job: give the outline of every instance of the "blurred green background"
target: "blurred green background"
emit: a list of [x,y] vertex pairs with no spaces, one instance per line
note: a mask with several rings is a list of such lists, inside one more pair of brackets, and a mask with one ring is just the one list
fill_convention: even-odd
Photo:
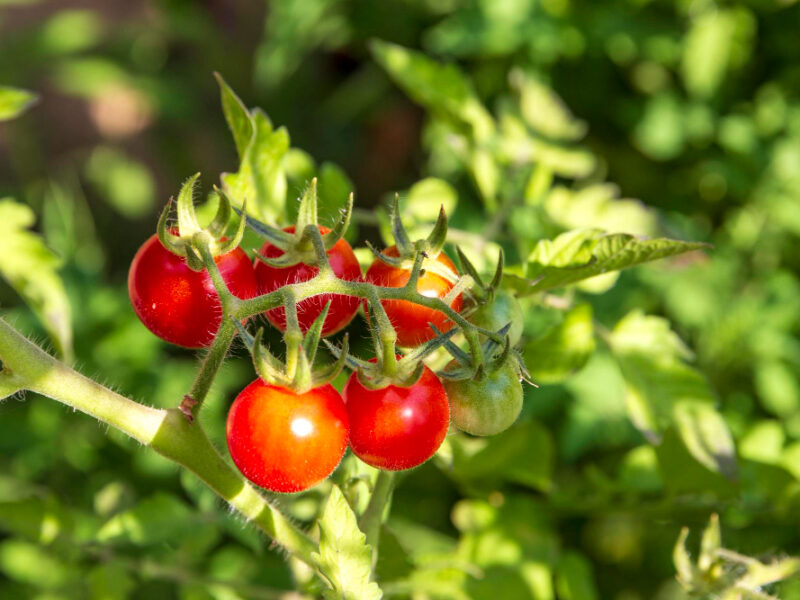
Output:
[[[138,400],[171,407],[189,386],[198,362],[192,353],[165,346],[141,326],[129,306],[125,285],[126,269],[138,245],[154,231],[158,211],[186,177],[201,170],[206,191],[221,172],[237,170],[237,152],[221,112],[214,72],[220,72],[248,106],[258,106],[324,169],[349,178],[356,193],[361,238],[379,239],[370,209],[429,175],[446,178],[458,193],[457,229],[480,234],[485,181],[455,160],[441,115],[418,106],[396,86],[368,46],[377,37],[459,64],[483,105],[503,115],[510,97],[553,105],[551,121],[529,117],[541,138],[565,142],[567,158],[550,149],[545,220],[537,210],[505,203],[515,218],[497,239],[524,256],[539,238],[586,226],[710,242],[714,250],[622,273],[615,285],[574,292],[591,306],[599,337],[634,307],[667,319],[694,354],[693,365],[705,376],[736,443],[739,476],[731,481],[691,459],[671,428],[655,447],[630,423],[621,372],[599,342],[583,353],[558,338],[583,335],[564,326],[545,344],[541,339],[564,311],[528,306],[525,354],[540,389],[528,388],[523,419],[511,434],[476,449],[460,438],[436,460],[406,476],[395,496],[382,569],[387,578],[417,582],[385,588],[400,597],[439,598],[682,599],[670,556],[681,525],[700,530],[714,511],[720,513],[725,546],[767,560],[800,553],[800,6],[791,0],[720,2],[705,0],[455,0],[111,1],[0,0],[0,85],[33,90],[39,99],[22,118],[0,123],[0,194],[30,206],[46,245],[58,255],[73,328],[46,345],[65,350],[72,335],[75,362],[83,372]],[[187,473],[88,418],[30,394],[0,405],[0,598],[277,598],[308,575],[274,551]],[[222,446],[225,410],[238,389],[254,376],[242,352],[222,370],[202,420]],[[46,331],[9,285],[1,285],[0,304],[15,326],[45,342]],[[308,494],[279,501],[300,522],[314,518],[325,486]],[[548,370],[548,359],[563,346],[582,355],[565,371]],[[790,580],[768,591],[782,598],[800,598],[800,585]],[[0,245],[0,268],[8,278],[14,247]],[[290,176],[287,197],[299,196],[305,179]],[[338,478],[359,468],[348,458]],[[640,198],[648,209],[618,198]]]

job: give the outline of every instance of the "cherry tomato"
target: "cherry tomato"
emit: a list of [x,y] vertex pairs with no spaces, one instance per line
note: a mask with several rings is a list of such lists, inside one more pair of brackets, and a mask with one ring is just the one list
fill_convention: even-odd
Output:
[[408,387],[392,385],[379,389],[371,390],[363,386],[354,372],[346,383],[343,393],[350,424],[350,443],[352,451],[367,464],[386,470],[402,470],[414,467],[428,460],[442,444],[448,429],[449,412],[446,394],[441,382],[429,368],[425,367],[423,374],[417,382]]
[[[322,311],[330,299],[331,305],[323,325],[322,336],[333,335],[349,324],[358,310],[360,299],[352,296],[331,294],[321,294],[303,300],[297,304],[298,320],[303,332],[307,331]],[[261,293],[269,293],[287,284],[300,283],[311,279],[319,272],[317,267],[301,263],[285,268],[274,268],[257,259],[255,265],[255,270]],[[327,253],[329,262],[336,276],[342,279],[352,281],[362,281],[361,269],[353,250],[346,240],[340,239]],[[280,307],[266,311],[266,316],[271,323],[282,331],[286,330],[286,317],[284,308]],[[259,253],[269,258],[281,256],[285,251],[266,241]],[[326,234],[330,229],[319,225],[321,234]],[[295,227],[291,226],[283,229],[288,232],[295,232]]]
[[469,315],[468,319],[471,323],[488,330],[497,331],[511,322],[508,334],[512,346],[518,343],[522,335],[524,320],[522,309],[516,297],[507,290],[497,289],[494,293],[493,301],[479,307],[476,311]]
[[480,380],[443,380],[449,401],[451,421],[458,429],[477,436],[485,436],[494,435],[507,429],[516,421],[522,409],[523,391],[519,376],[513,364],[507,363],[494,372],[487,374]]
[[[210,345],[219,327],[221,316],[221,307],[217,293],[206,270],[197,272],[190,269],[183,258],[167,250],[159,241],[157,235],[152,235],[138,250],[132,262],[128,277],[128,287],[130,299],[135,312],[144,325],[157,336],[173,344],[190,348],[200,348]],[[231,292],[238,297],[244,299],[256,296],[258,291],[257,283],[251,261],[244,251],[238,248],[214,259]]]
[[[435,337],[435,333],[428,323],[433,323],[440,331],[444,332],[452,328],[454,324],[443,312],[422,306],[403,300],[383,300],[381,303],[397,333],[397,344],[406,347],[415,347]],[[410,277],[410,270],[391,266],[376,258],[367,271],[365,279],[372,284],[385,287],[401,287],[407,283]],[[444,298],[453,287],[453,282],[431,271],[427,270],[418,280],[417,291],[422,295],[433,298]],[[456,269],[452,262],[444,253],[440,253],[436,260],[455,275]],[[462,304],[462,297],[460,293],[449,305],[456,311],[460,311]],[[387,256],[398,256],[398,251],[394,245],[383,250]]]
[[300,394],[285,388],[270,385],[258,379],[247,386],[235,399],[228,414],[226,428],[227,443],[232,459],[241,472],[252,482],[271,491],[286,493],[302,491],[318,483],[330,475],[339,463],[347,447],[348,429],[347,413],[341,395],[330,385],[324,385]]

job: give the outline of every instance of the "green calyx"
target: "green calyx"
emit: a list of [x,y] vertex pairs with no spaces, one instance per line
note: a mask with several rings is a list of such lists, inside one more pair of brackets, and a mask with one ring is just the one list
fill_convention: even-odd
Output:
[[349,226],[353,208],[353,194],[351,193],[339,219],[327,233],[321,233],[318,221],[318,202],[317,179],[313,177],[301,198],[294,232],[287,232],[268,225],[249,216],[246,217],[247,224],[273,245],[284,251],[280,257],[268,258],[256,252],[258,259],[275,268],[286,268],[301,263],[316,266],[322,269],[328,268],[327,252],[343,237]]
[[445,340],[442,344],[453,357],[453,359],[444,370],[437,373],[442,379],[456,381],[471,379],[476,381],[480,381],[504,368],[510,363],[518,374],[520,378],[534,385],[530,380],[530,376],[518,352],[512,348],[511,341],[508,335],[511,323],[496,332],[504,338],[502,344],[490,338],[485,341],[481,348],[480,356],[476,356],[463,350],[449,340]]
[[356,373],[359,380],[363,386],[369,389],[378,389],[391,385],[406,387],[413,385],[421,377],[424,367],[424,359],[449,341],[452,336],[457,330],[455,328],[443,334],[439,334],[433,339],[404,355],[397,355],[392,344],[392,352],[389,357],[383,350],[376,353],[376,360],[366,361],[349,354],[345,345],[340,348],[325,340],[326,344],[331,352],[340,360],[344,360],[346,365]]
[[[270,385],[285,387],[299,394],[328,383],[340,373],[346,362],[348,339],[346,335],[343,340],[341,352],[334,363],[318,369],[313,368],[320,340],[322,328],[330,306],[330,301],[304,336],[297,323],[296,306],[293,298],[287,296],[286,302],[287,318],[287,329],[284,335],[284,340],[286,347],[286,359],[284,363],[273,355],[262,342],[264,330],[260,327],[253,337],[240,322],[235,321],[239,334],[252,356],[255,369],[260,378]],[[295,307],[290,314],[289,303]]]
[[429,270],[455,283],[457,279],[452,272],[435,259],[441,252],[446,241],[448,224],[444,207],[441,207],[437,220],[431,233],[424,239],[411,241],[400,216],[399,197],[395,195],[390,213],[392,233],[399,256],[389,256],[368,243],[368,247],[379,260],[394,267],[412,271],[412,278],[416,281],[420,274]]
[[245,229],[245,219],[240,219],[234,237],[225,238],[224,234],[229,225],[232,215],[231,201],[223,190],[214,187],[219,199],[219,204],[216,215],[207,227],[201,227],[193,203],[194,188],[201,173],[196,173],[185,182],[180,190],[176,204],[177,216],[177,227],[170,226],[169,219],[173,201],[172,197],[161,213],[157,228],[157,234],[161,243],[167,250],[185,258],[188,266],[197,272],[204,268],[203,254],[206,250],[214,257],[226,254],[237,248],[243,237]]

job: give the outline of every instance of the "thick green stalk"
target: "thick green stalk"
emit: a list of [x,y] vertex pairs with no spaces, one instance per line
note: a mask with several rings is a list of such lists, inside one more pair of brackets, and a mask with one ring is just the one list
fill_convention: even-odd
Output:
[[371,547],[373,551],[373,558],[377,559],[379,540],[380,542],[380,530],[383,520],[387,504],[390,500],[394,485],[394,472],[381,470],[378,475],[375,484],[371,497],[366,509],[361,517],[359,521],[359,526],[366,536],[366,541]]
[[13,393],[20,390],[29,390],[66,404],[116,428],[154,450],[191,470],[220,496],[296,557],[313,566],[311,554],[317,551],[317,545],[290,522],[232,467],[228,465],[211,443],[199,424],[190,424],[178,409],[164,410],[145,406],[123,396],[78,373],[49,355],[19,333],[4,320],[0,319],[0,360],[3,368],[0,374],[3,384],[0,391]]

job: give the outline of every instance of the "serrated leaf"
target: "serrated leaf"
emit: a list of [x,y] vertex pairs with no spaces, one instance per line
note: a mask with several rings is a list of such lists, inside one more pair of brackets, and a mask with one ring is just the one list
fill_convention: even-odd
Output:
[[244,152],[238,173],[224,173],[221,178],[226,191],[236,206],[240,207],[246,199],[248,213],[266,223],[273,225],[277,224],[282,220],[285,213],[285,202],[287,191],[287,183],[282,161],[289,148],[289,136],[287,130],[282,127],[275,130],[266,114],[256,108],[252,114],[254,133]]
[[564,315],[563,321],[549,330],[541,337],[525,345],[523,352],[526,366],[536,382],[551,384],[562,381],[583,367],[596,348],[595,344],[592,307],[588,304],[582,304],[573,308]]
[[514,277],[509,278],[509,285],[523,293],[534,293],[562,287],[598,275],[631,267],[640,264],[704,248],[707,244],[672,240],[663,238],[640,239],[628,234],[605,234],[599,230],[577,230],[562,234],[553,240],[541,240],[535,247],[528,259],[525,275],[529,285],[524,286]]
[[376,583],[372,581],[372,555],[370,547],[366,544],[365,535],[359,530],[356,517],[339,488],[333,485],[321,517],[318,522],[320,533],[319,553],[311,556],[332,587],[325,595],[326,600],[379,600],[382,596],[382,592]]
[[225,81],[220,74],[214,73],[220,88],[221,103],[226,121],[232,133],[240,160],[244,159],[246,150],[252,139],[255,129],[252,117],[244,104],[241,100]]
[[0,121],[10,120],[20,115],[24,112],[37,101],[37,95],[31,92],[24,90],[10,87],[0,86]]
[[59,352],[66,356],[71,355],[72,345],[71,309],[65,288],[57,270],[61,265],[59,258],[47,248],[39,235],[27,230],[35,222],[35,215],[29,207],[7,198],[0,200],[0,274],[17,292],[35,313],[51,336]]

